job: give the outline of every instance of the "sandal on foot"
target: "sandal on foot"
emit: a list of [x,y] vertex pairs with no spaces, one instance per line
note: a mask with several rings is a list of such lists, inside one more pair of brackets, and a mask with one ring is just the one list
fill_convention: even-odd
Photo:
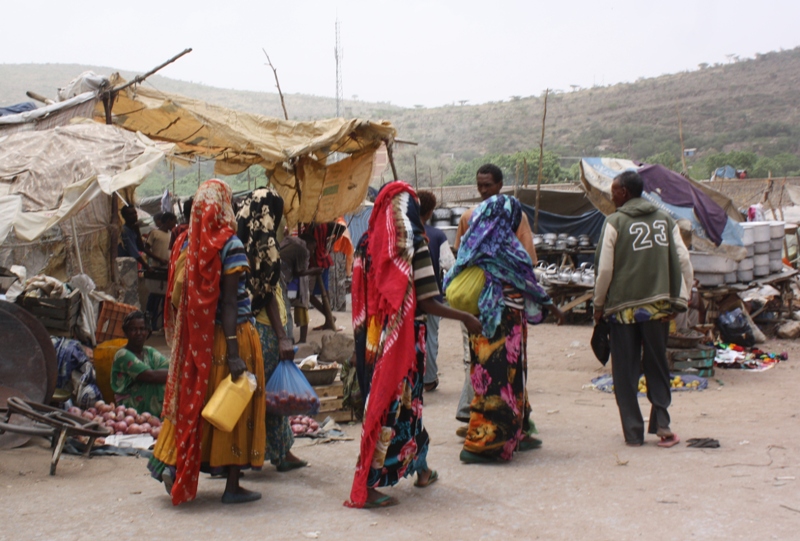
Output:
[[302,468],[307,466],[308,462],[303,460],[297,461],[288,461],[284,460],[275,465],[278,472],[288,472],[292,470]]
[[676,445],[680,443],[680,439],[677,434],[673,434],[670,436],[662,436],[660,440],[657,444],[660,447],[665,448],[669,448]]
[[467,436],[468,431],[468,427],[466,426],[461,426],[463,427],[459,427],[456,431],[456,435],[459,437],[464,438]]
[[164,484],[167,494],[171,496],[171,492],[174,482],[172,473],[169,469],[165,469],[161,476],[161,479]]
[[391,507],[396,505],[400,502],[391,496],[385,495],[373,501],[369,501],[365,502],[363,508],[368,509],[373,509]]
[[415,487],[420,488],[425,488],[436,482],[439,479],[437,470],[431,470],[428,480],[424,483],[420,482],[419,475],[418,473],[417,481],[414,484]]
[[539,439],[528,436],[528,437],[522,439],[518,444],[518,450],[522,452],[531,450],[541,448],[543,442]]
[[431,382],[427,383],[424,384],[424,391],[429,392],[435,391],[437,388],[439,383],[438,379]]
[[462,462],[469,463],[478,464],[493,463],[497,461],[494,457],[485,456],[474,453],[464,450],[462,450],[459,457]]
[[253,502],[261,499],[261,493],[253,491],[246,491],[244,492],[238,492],[234,493],[224,492],[221,500],[223,504],[233,504]]

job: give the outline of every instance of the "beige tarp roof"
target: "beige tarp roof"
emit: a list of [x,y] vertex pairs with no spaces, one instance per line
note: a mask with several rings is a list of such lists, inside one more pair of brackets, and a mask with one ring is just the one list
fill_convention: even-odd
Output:
[[[179,153],[216,159],[216,173],[227,175],[240,173],[252,165],[261,165],[267,170],[285,201],[287,220],[291,223],[311,220],[328,221],[357,208],[363,200],[372,174],[375,153],[384,141],[392,141],[397,131],[387,122],[379,123],[357,119],[339,118],[305,122],[287,121],[233,110],[187,97],[165,93],[146,87],[129,87],[118,94],[112,109],[114,124],[128,130],[140,132],[154,139],[176,143]],[[347,159],[328,166],[328,157],[335,152],[352,155]],[[106,117],[101,103],[95,110],[95,121],[104,122]],[[115,86],[125,82],[115,74],[110,79]],[[296,166],[298,179],[289,164]]]
[[27,267],[29,275],[45,271],[54,276],[67,278],[78,272],[77,264],[69,259],[74,251],[75,239],[67,240],[76,234],[86,272],[103,288],[109,279],[109,264],[116,248],[110,246],[109,227],[114,222],[111,213],[111,199],[114,193],[139,185],[174,145],[154,142],[146,137],[111,126],[85,121],[44,131],[28,131],[0,137],[0,265],[21,264]]
[[172,145],[157,144],[143,136],[127,132],[114,127],[87,121],[49,130],[19,133],[0,138],[0,198],[7,203],[16,201],[17,213],[2,213],[0,223],[13,225],[16,236],[21,239],[31,241],[39,237],[49,228],[79,212],[89,201],[101,193],[109,195],[119,190],[140,184]]

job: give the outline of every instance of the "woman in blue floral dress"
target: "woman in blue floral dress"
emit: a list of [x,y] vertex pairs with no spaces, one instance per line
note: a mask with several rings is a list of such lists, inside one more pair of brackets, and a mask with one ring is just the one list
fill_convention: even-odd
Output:
[[470,419],[464,446],[460,456],[462,461],[473,463],[512,459],[513,452],[533,449],[541,445],[541,441],[533,437],[537,430],[530,416],[531,410],[526,388],[527,372],[527,323],[536,324],[544,320],[549,309],[563,323],[563,315],[538,283],[533,272],[532,261],[515,234],[522,218],[522,209],[518,199],[496,194],[479,205],[470,217],[469,228],[462,238],[456,262],[445,278],[445,288],[464,269],[477,266],[484,271],[485,285],[478,299],[479,318],[483,326],[482,334],[470,334],[471,378],[475,396],[470,406]]

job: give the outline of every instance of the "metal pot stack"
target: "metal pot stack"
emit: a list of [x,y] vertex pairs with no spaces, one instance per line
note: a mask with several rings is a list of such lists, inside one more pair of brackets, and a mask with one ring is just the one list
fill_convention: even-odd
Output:
[[770,274],[781,272],[783,268],[783,263],[782,259],[783,253],[783,244],[785,233],[785,222],[781,221],[770,222],[770,242],[769,261],[768,265]]

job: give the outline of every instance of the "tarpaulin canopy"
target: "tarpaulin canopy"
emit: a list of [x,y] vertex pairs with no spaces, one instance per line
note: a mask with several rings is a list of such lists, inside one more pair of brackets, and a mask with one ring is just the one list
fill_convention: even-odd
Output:
[[[338,118],[305,122],[283,120],[237,111],[191,98],[139,86],[126,88],[117,95],[112,110],[113,124],[128,130],[140,132],[154,139],[175,143],[179,153],[216,160],[215,172],[225,175],[238,174],[254,164],[263,166],[285,201],[287,220],[290,225],[299,221],[328,221],[356,209],[363,201],[375,163],[375,154],[383,142],[391,142],[397,132],[390,123]],[[102,104],[97,104],[94,118],[99,122],[106,121]],[[349,155],[345,159],[330,163],[333,153]],[[113,86],[125,83],[117,74],[110,78]]]
[[0,136],[25,131],[45,130],[68,124],[71,119],[78,117],[91,117],[98,99],[96,91],[88,91],[63,101],[54,103],[15,114],[0,116]]
[[615,209],[611,196],[611,184],[614,177],[626,170],[638,171],[644,182],[644,197],[670,213],[676,219],[686,219],[692,223],[693,246],[705,251],[723,251],[730,257],[738,260],[745,256],[745,251],[742,247],[742,230],[738,223],[742,220],[730,199],[692,180],[659,165],[638,164],[629,160],[605,158],[583,158],[581,162],[581,182],[588,196],[597,208],[605,214],[611,214]]
[[4,107],[0,107],[0,117],[5,116],[14,115],[28,111],[36,109],[36,104],[32,102],[24,102]]
[[97,268],[86,271],[101,288],[108,279],[109,229],[116,218],[111,215],[111,198],[114,193],[140,184],[174,145],[154,142],[144,136],[87,120],[83,122],[44,131],[28,131],[0,137],[0,265],[24,264],[32,275],[47,267],[52,276],[59,274],[52,268],[61,265],[61,275],[68,278],[71,273],[64,271],[65,260],[56,265],[51,260],[52,256],[63,256],[65,239],[77,235],[84,261],[91,267],[94,259]]
[[[580,216],[569,216],[552,213],[540,209],[538,219],[538,228],[537,233],[541,234],[550,233],[565,233],[572,236],[588,235],[594,244],[599,240],[605,217],[599,210],[594,209]],[[535,213],[535,207],[523,204],[522,207],[528,218],[530,224],[533,228]]]

